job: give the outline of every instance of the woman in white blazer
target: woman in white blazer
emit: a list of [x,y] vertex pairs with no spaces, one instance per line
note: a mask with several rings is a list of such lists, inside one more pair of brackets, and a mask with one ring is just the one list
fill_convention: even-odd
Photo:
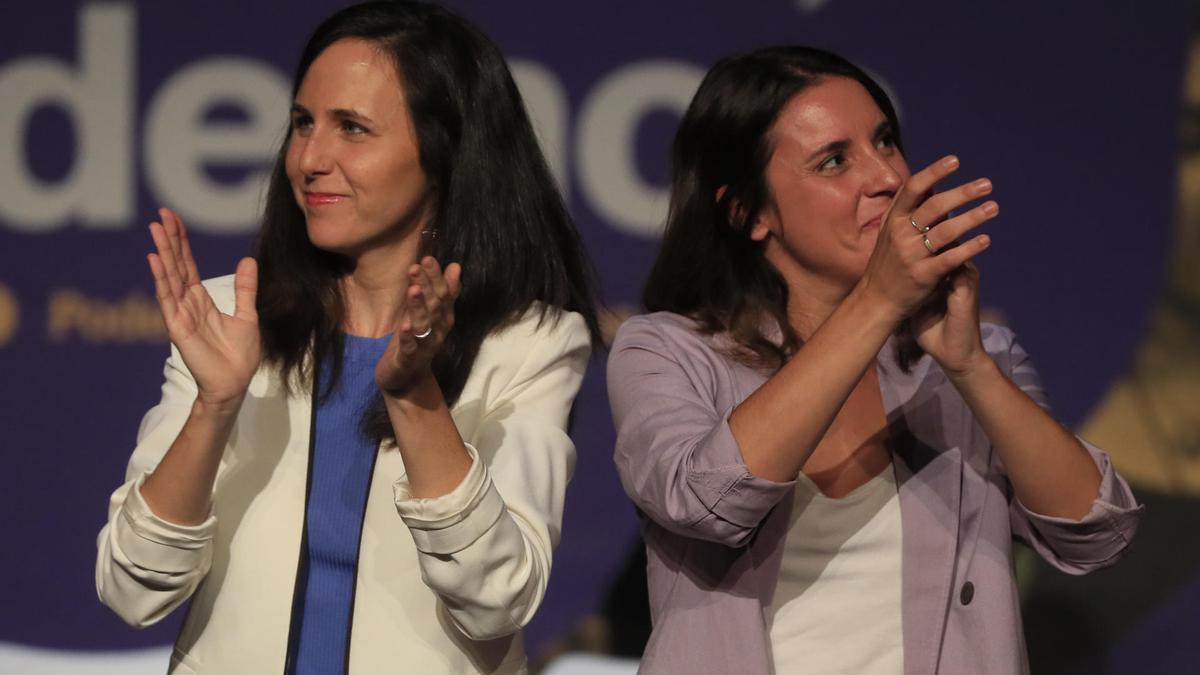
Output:
[[167,209],[150,228],[156,251],[147,257],[172,344],[161,401],[145,415],[124,484],[112,494],[107,523],[99,535],[96,578],[99,597],[131,625],[148,626],[192,599],[171,660],[171,673],[266,673],[523,672],[526,666],[519,630],[533,616],[546,587],[575,452],[565,427],[597,330],[589,263],[544,161],[513,80],[497,47],[466,21],[441,8],[417,2],[371,2],[345,9],[321,23],[302,53],[294,83],[290,130],[273,168],[256,256],[240,261],[235,274],[202,283],[182,221]]

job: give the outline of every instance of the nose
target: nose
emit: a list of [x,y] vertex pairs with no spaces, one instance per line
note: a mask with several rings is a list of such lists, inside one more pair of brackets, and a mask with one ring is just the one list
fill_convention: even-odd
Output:
[[308,181],[320,175],[328,174],[332,163],[329,152],[328,144],[323,133],[318,129],[314,128],[307,134],[301,137],[297,137],[293,141],[302,145],[298,149],[298,167]]
[[899,152],[894,150],[891,154],[873,153],[869,168],[869,173],[865,186],[867,194],[893,196],[902,184],[908,173],[903,157]]

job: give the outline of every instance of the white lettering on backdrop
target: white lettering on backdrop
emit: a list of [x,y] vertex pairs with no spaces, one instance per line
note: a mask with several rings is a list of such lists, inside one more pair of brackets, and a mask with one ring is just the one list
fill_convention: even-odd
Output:
[[598,213],[616,228],[628,234],[656,236],[664,222],[670,189],[649,184],[643,178],[637,164],[637,131],[640,122],[648,113],[665,110],[682,115],[704,75],[704,71],[692,64],[680,61],[658,60],[629,64],[602,79],[584,102],[577,131],[579,154],[578,170],[581,186]]
[[[134,167],[131,156],[134,79],[134,14],[127,5],[89,5],[80,10],[79,63],[77,69],[45,56],[29,56],[0,68],[0,195],[0,222],[13,229],[36,233],[57,230],[76,219],[85,228],[125,228],[134,211]],[[76,143],[73,163],[66,177],[55,183],[41,181],[27,167],[24,135],[34,110],[53,103],[69,113],[74,124]]]
[[[260,62],[242,58],[211,58],[185,67],[166,81],[152,102],[147,115],[144,149],[147,181],[157,200],[177,210],[187,223],[201,231],[238,233],[254,226],[276,148],[286,130],[285,114],[290,104],[290,84],[276,70]],[[228,163],[260,167],[234,184],[216,181],[205,172],[205,166]],[[217,103],[238,107],[248,120],[204,123],[204,115]]]
[[[0,66],[0,195],[0,227],[32,234],[53,233],[77,222],[84,229],[122,229],[141,225],[136,216],[135,143],[140,142],[146,175],[142,177],[153,201],[178,209],[195,231],[213,234],[236,234],[254,230],[267,174],[286,122],[290,84],[275,67],[257,60],[224,56],[201,59],[174,72],[150,97],[141,138],[134,129],[137,51],[135,5],[128,3],[84,4],[79,11],[78,63],[73,66],[44,56],[25,56]],[[600,80],[584,100],[572,136],[570,106],[564,85],[553,71],[541,63],[516,58],[511,66],[557,181],[568,191],[572,167],[579,176],[582,195],[596,213],[627,234],[656,237],[665,215],[667,188],[648,183],[636,167],[637,130],[645,115],[659,111],[683,112],[704,71],[687,62],[655,60],[629,63]],[[40,179],[29,169],[25,136],[33,113],[51,105],[67,111],[77,134],[71,170],[59,180]],[[250,168],[238,182],[223,182],[209,175],[208,168],[225,165]],[[237,120],[205,120],[216,107],[237,109]]]

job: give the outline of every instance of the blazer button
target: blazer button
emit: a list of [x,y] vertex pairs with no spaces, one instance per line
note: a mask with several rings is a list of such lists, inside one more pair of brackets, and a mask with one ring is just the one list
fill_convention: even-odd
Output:
[[972,602],[974,595],[974,586],[972,582],[969,581],[964,583],[960,591],[960,603],[965,606],[970,604]]

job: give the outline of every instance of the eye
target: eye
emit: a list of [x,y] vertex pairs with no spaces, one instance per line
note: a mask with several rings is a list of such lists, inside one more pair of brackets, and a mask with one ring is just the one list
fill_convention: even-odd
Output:
[[291,122],[292,129],[295,131],[306,131],[312,128],[313,121],[311,115],[301,113],[293,115]]
[[827,171],[839,168],[844,164],[845,159],[843,154],[839,153],[832,155],[820,163],[817,167],[819,171]]
[[368,133],[368,131],[365,127],[358,123],[350,120],[343,120],[341,123],[341,130],[348,135],[360,135]]
[[894,148],[896,144],[894,134],[889,131],[880,135],[875,144],[881,149],[889,149]]

